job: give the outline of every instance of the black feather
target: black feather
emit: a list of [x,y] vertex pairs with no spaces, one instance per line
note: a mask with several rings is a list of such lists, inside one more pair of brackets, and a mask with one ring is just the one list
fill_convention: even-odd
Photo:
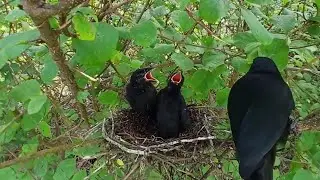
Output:
[[157,107],[156,112],[157,110],[156,119],[158,132],[160,137],[165,138],[169,138],[178,137],[180,132],[182,132],[189,126],[190,122],[187,112],[187,108],[185,100],[181,93],[181,88],[185,79],[181,73],[182,79],[179,84],[174,84],[170,79],[167,85],[164,89],[160,90],[157,96]]
[[126,99],[129,103],[132,109],[140,113],[141,113],[149,115],[155,114],[156,99],[157,91],[156,89],[151,82],[146,81],[144,78],[145,74],[151,70],[153,68],[142,68],[144,69],[139,69],[132,73],[130,80],[126,87],[126,96],[125,94]]
[[281,140],[286,140],[289,133],[290,124],[289,117],[295,106],[291,90],[283,79],[273,60],[263,57],[259,57],[254,60],[248,73],[238,80],[231,89],[228,100],[228,111],[231,127],[234,142],[235,142],[237,154],[239,162],[239,170],[241,177],[245,179],[266,180],[272,179],[273,167],[277,142]]

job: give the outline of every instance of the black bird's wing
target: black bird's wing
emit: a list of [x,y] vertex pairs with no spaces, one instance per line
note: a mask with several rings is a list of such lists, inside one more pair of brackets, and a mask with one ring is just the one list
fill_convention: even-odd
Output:
[[180,99],[180,121],[181,127],[182,129],[180,130],[184,131],[190,124],[190,120],[188,116],[187,110],[187,106],[184,98],[181,94]]
[[247,92],[252,94],[252,103],[242,121],[238,130],[237,145],[237,151],[240,163],[240,175],[243,177],[249,177],[264,161],[264,157],[275,145],[284,132],[288,122],[288,118],[291,112],[290,108],[292,95],[287,86],[285,82],[272,78],[263,78],[263,76],[259,76],[259,81],[255,80],[251,87],[254,87],[252,92]]

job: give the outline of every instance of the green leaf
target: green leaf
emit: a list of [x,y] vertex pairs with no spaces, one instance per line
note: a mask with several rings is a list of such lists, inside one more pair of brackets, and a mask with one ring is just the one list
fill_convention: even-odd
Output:
[[229,1],[225,0],[200,0],[199,11],[200,17],[210,23],[214,23],[220,19],[226,16],[229,9]]
[[235,46],[237,46],[239,48],[244,49],[246,53],[250,53],[251,52],[255,49],[259,47],[261,44],[261,43],[257,41],[257,40],[251,32],[239,32],[241,33],[237,33],[233,38]]
[[72,21],[74,28],[79,36],[79,39],[82,40],[94,40],[96,35],[96,28],[93,23],[89,22],[85,16],[81,13],[77,13],[73,16]]
[[293,180],[315,180],[315,177],[314,179],[311,172],[304,169],[299,169],[296,173],[293,178]]
[[119,101],[119,96],[117,92],[110,90],[106,90],[108,91],[103,92],[99,95],[98,99],[101,104],[108,105],[116,105]]
[[19,85],[15,87],[14,88],[10,93],[11,97],[16,100],[22,102],[24,102],[28,100],[32,97],[41,95],[41,92],[40,85],[36,80],[32,79],[33,80],[28,80],[23,82]]
[[276,27],[280,28],[285,32],[287,33],[291,31],[295,26],[297,21],[296,20],[295,16],[293,15],[279,15],[272,18],[273,23]]
[[203,57],[202,62],[206,67],[210,67],[210,68],[214,69],[223,64],[224,64],[225,59],[227,58],[225,54],[221,53],[218,53],[214,54],[205,54]]
[[76,160],[73,158],[69,158],[71,159],[66,159],[62,161],[59,163],[55,173],[53,177],[54,180],[58,180],[67,179],[71,178],[76,172]]
[[226,88],[222,89],[218,91],[217,90],[216,97],[216,102],[218,106],[225,107],[227,106],[228,96],[229,96],[230,88]]
[[245,0],[248,2],[260,5],[264,5],[269,4],[273,2],[273,0]]
[[7,47],[2,48],[0,51],[0,69],[10,60],[16,58],[21,55],[22,51],[23,52],[31,46],[24,44],[18,44],[18,45]]
[[[0,126],[0,145],[7,143],[14,139],[15,136],[20,126],[18,123],[14,122],[10,123]],[[1,175],[0,177],[2,177]]]
[[84,65],[91,66],[99,67],[104,66],[105,62],[109,61],[111,59],[115,52],[118,41],[119,35],[117,30],[112,26],[108,24],[104,23],[98,23],[97,25],[97,29],[96,38],[92,41],[81,40],[77,39],[73,39],[73,45],[76,50],[76,56],[77,62]]
[[39,140],[38,142],[37,136],[34,136],[31,140],[27,141],[27,144],[25,144],[22,146],[22,150],[21,155],[24,156],[28,155],[32,153],[36,152],[39,145]]
[[28,131],[37,127],[38,123],[45,118],[47,114],[50,107],[50,103],[47,101],[42,107],[40,111],[34,114],[29,115],[29,114],[24,115],[21,121],[22,128],[24,131]]
[[32,30],[19,33],[15,33],[5,37],[0,40],[0,49],[1,49],[7,46],[10,47],[17,45],[15,44],[23,43],[34,40],[38,39],[40,35],[39,31],[36,29],[34,30]]
[[15,170],[11,167],[7,167],[7,168],[0,169],[0,177],[6,180],[16,180],[16,174]]
[[146,59],[147,62],[161,62],[165,60],[165,55],[167,55],[169,53],[174,52],[174,45],[172,44],[155,44],[157,45],[153,48],[145,48],[141,51],[143,55]]
[[232,59],[231,64],[235,69],[237,71],[240,73],[245,73],[249,70],[250,66],[247,61],[248,60],[238,57],[236,57]]
[[87,174],[85,170],[81,170],[77,172],[72,178],[72,180],[81,180],[86,179],[84,178],[88,175]]
[[257,40],[263,44],[269,44],[271,43],[273,38],[272,36],[265,28],[257,19],[256,17],[251,11],[241,8],[241,13],[249,27],[252,33]]
[[188,12],[177,10],[173,12],[172,11],[171,17],[174,23],[179,25],[179,27],[183,30],[181,31],[186,32],[192,28],[195,22],[194,21],[187,13]]
[[91,94],[87,91],[79,91],[77,95],[77,99],[79,102],[84,103],[84,100]]
[[287,44],[286,40],[280,39],[275,39],[277,38],[273,39],[272,43],[267,45],[262,45],[260,48],[259,52],[259,56],[264,56],[273,59],[279,69],[280,70],[284,69],[288,63],[289,48]]
[[47,96],[45,95],[38,95],[40,96],[35,96],[31,97],[31,100],[28,105],[28,114],[34,114],[40,111],[40,110],[43,106],[44,104],[47,100]]
[[36,176],[41,177],[45,176],[48,170],[48,163],[47,158],[39,158],[35,160],[34,163],[35,164],[33,168],[33,171]]
[[137,45],[145,47],[149,47],[156,39],[157,31],[156,26],[152,23],[153,22],[149,20],[140,23],[131,28],[130,32],[132,38]]
[[187,57],[183,54],[179,53],[173,53],[171,57],[173,61],[174,61],[176,65],[180,67],[183,71],[187,71],[192,69],[194,65],[193,61]]
[[45,121],[41,121],[39,124],[39,129],[42,135],[45,137],[51,138],[52,137],[51,128]]
[[25,16],[26,16],[26,15],[25,11],[19,9],[15,9],[11,11],[10,11],[6,17],[5,18],[6,21],[13,22],[20,19],[21,18]]
[[55,17],[50,17],[48,20],[51,28],[54,29],[58,29],[60,27],[58,19]]
[[56,64],[53,60],[50,53],[47,53],[44,59],[44,67],[41,72],[40,75],[40,76],[44,83],[48,84],[49,85],[51,84],[53,79],[58,75],[58,68]]
[[100,151],[101,153],[101,147],[100,149],[99,145],[91,145],[93,146],[81,147],[80,147],[73,149],[72,154],[78,156],[82,157],[89,156],[94,156],[94,155],[99,153]]
[[316,36],[315,37],[320,35],[320,28],[319,24],[314,24],[310,26],[307,28],[308,33],[312,36]]

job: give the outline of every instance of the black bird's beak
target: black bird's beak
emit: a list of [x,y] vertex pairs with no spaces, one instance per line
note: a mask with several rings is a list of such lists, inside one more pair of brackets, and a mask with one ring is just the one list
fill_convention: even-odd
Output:
[[152,71],[148,71],[144,76],[144,79],[148,82],[149,82],[153,83],[155,87],[157,87],[159,83],[159,81],[155,78],[153,76],[151,72]]
[[180,70],[179,72],[175,73],[171,78],[171,82],[177,85],[182,81],[182,75]]

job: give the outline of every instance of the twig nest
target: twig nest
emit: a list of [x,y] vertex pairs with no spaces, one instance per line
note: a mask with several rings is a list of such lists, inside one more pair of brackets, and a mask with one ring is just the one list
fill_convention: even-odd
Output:
[[[148,117],[129,109],[120,110],[112,115],[113,116],[104,122],[103,129],[103,134],[106,140],[123,150],[129,153],[144,155],[161,151],[166,152],[178,149],[191,152],[194,151],[194,146],[200,147],[200,145],[207,146],[214,139],[212,126],[214,122],[213,114],[208,109],[196,107],[188,107],[188,114],[191,121],[190,127],[184,132],[180,134],[179,138],[174,138],[165,140],[160,137],[156,137],[157,133],[156,127]],[[188,146],[185,146],[187,142]]]

